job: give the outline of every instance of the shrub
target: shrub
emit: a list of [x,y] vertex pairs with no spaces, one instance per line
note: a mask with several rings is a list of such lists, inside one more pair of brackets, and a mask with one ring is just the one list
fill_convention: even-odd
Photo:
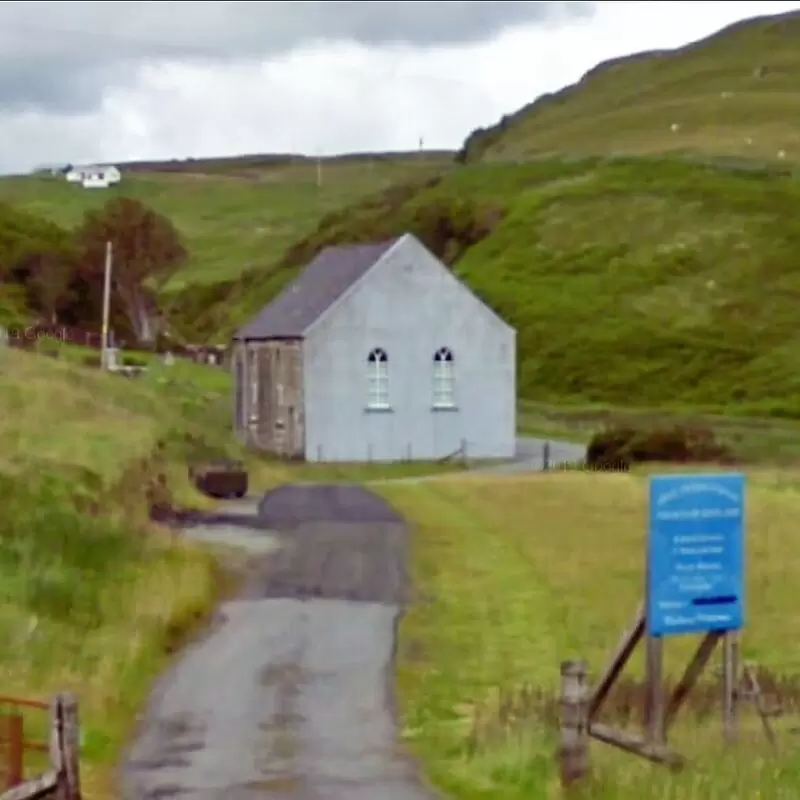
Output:
[[615,465],[625,469],[636,463],[656,462],[677,463],[731,463],[735,460],[730,448],[719,442],[711,428],[699,425],[675,425],[667,427],[639,428],[628,425],[610,427],[595,434],[587,448],[586,460],[587,466],[600,469],[608,469]]
[[148,362],[143,358],[132,355],[125,354],[122,358],[122,363],[124,366],[137,367],[144,367],[148,366]]

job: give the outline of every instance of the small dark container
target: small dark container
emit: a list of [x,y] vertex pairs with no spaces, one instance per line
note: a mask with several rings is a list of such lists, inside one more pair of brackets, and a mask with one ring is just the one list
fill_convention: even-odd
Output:
[[243,463],[239,461],[227,460],[219,460],[191,467],[189,471],[189,476],[198,490],[211,497],[218,499],[243,498],[246,494],[248,489],[248,474]]

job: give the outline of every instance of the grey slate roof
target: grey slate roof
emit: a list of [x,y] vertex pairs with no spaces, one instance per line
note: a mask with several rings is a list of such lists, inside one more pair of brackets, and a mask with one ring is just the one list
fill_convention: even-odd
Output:
[[252,319],[237,331],[234,338],[238,340],[281,338],[302,338],[306,330],[388,251],[397,239],[379,243],[330,247],[324,250],[304,268],[298,277]]

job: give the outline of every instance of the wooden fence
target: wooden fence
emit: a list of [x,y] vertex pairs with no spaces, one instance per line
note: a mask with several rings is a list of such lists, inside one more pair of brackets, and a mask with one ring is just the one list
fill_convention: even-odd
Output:
[[[35,800],[52,797],[58,800],[81,800],[79,760],[80,734],[77,701],[72,694],[59,694],[49,703],[10,697],[0,697],[0,792],[0,800]],[[26,738],[24,710],[49,713],[49,742],[36,742]],[[35,777],[30,778],[25,775],[25,756],[27,752],[47,753],[49,757],[49,768]]]
[[[99,332],[64,325],[34,324],[32,325],[6,328],[6,337],[8,345],[20,349],[31,350],[48,340],[58,343],[66,343],[100,351],[102,344],[102,338]],[[168,347],[161,346],[154,351],[161,354],[169,352],[175,357],[191,360],[197,363],[223,366],[227,347],[218,345],[184,344],[173,343]],[[142,353],[152,354],[154,350],[142,347],[132,343],[116,341],[112,338],[112,344],[131,354]]]

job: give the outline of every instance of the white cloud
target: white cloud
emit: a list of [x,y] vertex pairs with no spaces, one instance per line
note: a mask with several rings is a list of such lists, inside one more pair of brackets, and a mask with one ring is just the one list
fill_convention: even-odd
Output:
[[491,123],[547,91],[553,91],[575,80],[600,61],[638,51],[679,46],[742,18],[795,10],[797,3],[773,2],[598,2],[595,14],[544,26],[517,26],[484,43],[428,49],[403,45],[368,47],[351,44],[305,46],[263,62],[150,61],[138,69],[130,84],[107,87],[101,108],[79,116],[51,116],[33,112],[0,114],[0,169],[25,169],[39,162],[181,157],[243,153],[301,151],[309,153],[416,148],[422,136],[426,147],[456,148],[474,127]]

